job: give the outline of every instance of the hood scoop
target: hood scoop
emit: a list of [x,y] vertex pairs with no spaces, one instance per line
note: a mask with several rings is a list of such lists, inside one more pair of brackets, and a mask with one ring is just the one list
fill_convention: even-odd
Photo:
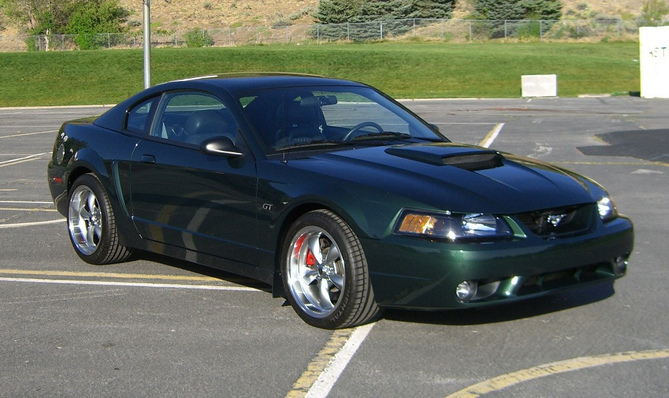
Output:
[[396,156],[437,166],[453,166],[462,169],[474,172],[499,167],[503,165],[504,158],[499,152],[492,150],[482,150],[477,148],[463,147],[423,146],[416,146],[412,147],[394,147],[386,149],[386,153]]

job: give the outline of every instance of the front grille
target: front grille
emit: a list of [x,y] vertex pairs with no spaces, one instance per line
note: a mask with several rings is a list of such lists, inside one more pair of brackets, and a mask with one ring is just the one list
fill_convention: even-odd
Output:
[[597,281],[598,280],[609,279],[614,276],[611,263],[600,263],[566,270],[527,277],[516,293],[517,296],[521,296],[539,293],[556,289],[573,286],[582,283]]
[[593,212],[597,210],[593,204],[574,206],[530,212],[515,215],[521,222],[535,234],[543,238],[564,237],[577,235],[586,232],[590,227],[593,217]]

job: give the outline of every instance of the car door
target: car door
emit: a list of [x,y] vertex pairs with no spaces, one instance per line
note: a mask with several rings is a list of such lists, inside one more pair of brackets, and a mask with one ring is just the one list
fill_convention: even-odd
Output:
[[[142,237],[148,240],[191,251],[189,255],[204,253],[249,264],[256,264],[256,171],[254,161],[238,133],[237,124],[230,115],[226,106],[217,98],[206,93],[179,91],[162,95],[149,136],[139,142],[133,153],[129,172],[130,190],[130,210],[135,224]],[[239,157],[230,157],[207,155],[199,150],[200,142],[218,136],[228,136],[244,154]]]

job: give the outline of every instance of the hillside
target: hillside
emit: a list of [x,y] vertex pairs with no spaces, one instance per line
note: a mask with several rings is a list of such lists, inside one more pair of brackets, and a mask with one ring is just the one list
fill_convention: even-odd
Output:
[[[152,26],[154,30],[161,30],[169,32],[178,32],[196,28],[206,29],[281,24],[308,24],[312,22],[311,14],[317,10],[319,0],[152,0],[151,5]],[[646,0],[562,0],[564,17],[574,19],[611,18],[634,19],[640,15],[642,6]],[[142,22],[142,0],[120,0],[121,5],[132,12],[129,21]],[[469,13],[469,0],[459,0],[454,18],[466,18]]]
[[[309,15],[317,10],[318,0],[154,0],[151,3],[151,11],[152,29],[173,32],[185,31],[195,28],[209,29],[216,28],[230,28],[246,26],[265,26],[279,23],[286,24],[310,24],[312,20]],[[143,17],[143,2],[139,0],[119,0],[120,4],[131,12],[129,19],[131,25],[141,22]]]
[[[303,25],[313,23],[311,16],[317,9],[319,0],[151,0],[152,31],[163,33],[180,33],[196,28],[204,29],[225,28],[232,28],[250,26],[291,25]],[[562,0],[564,19],[618,18],[632,20],[639,17],[643,4],[648,0]],[[119,0],[119,4],[132,13],[128,19],[128,25],[131,30],[140,30],[143,17],[143,0]],[[12,24],[0,13],[0,36],[16,36],[21,29]],[[472,0],[458,0],[454,14],[455,19],[466,19],[470,13]]]

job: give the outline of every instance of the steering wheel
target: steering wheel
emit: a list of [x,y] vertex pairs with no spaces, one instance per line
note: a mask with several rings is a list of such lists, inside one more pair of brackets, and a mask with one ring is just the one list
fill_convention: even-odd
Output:
[[367,122],[363,122],[358,124],[349,130],[345,135],[342,140],[344,141],[348,141],[352,139],[354,134],[360,130],[366,127],[372,127],[378,130],[379,133],[382,133],[384,130],[380,125],[374,122],[368,121]]
[[172,125],[167,128],[167,134],[169,139],[183,141],[187,138],[189,134],[188,133],[184,128],[178,125]]

